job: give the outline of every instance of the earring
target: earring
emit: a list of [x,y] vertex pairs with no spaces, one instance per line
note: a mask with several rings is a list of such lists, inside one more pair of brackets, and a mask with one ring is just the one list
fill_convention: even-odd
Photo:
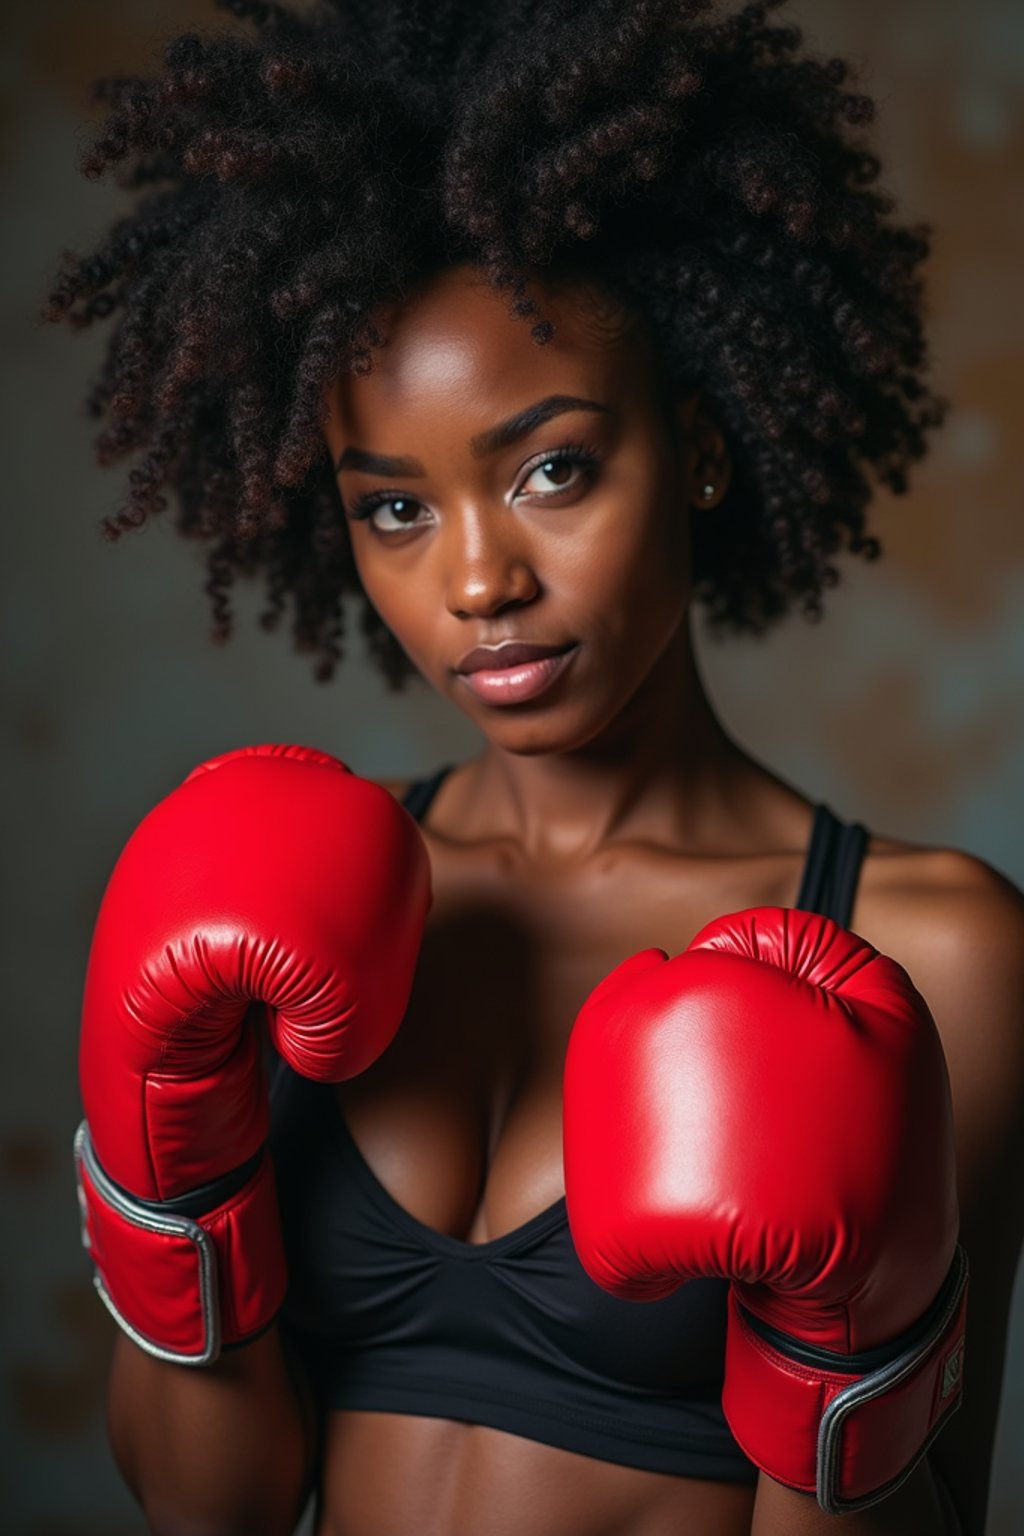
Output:
[[709,499],[714,496],[716,488],[712,483],[705,483],[702,489],[702,494],[705,500]]

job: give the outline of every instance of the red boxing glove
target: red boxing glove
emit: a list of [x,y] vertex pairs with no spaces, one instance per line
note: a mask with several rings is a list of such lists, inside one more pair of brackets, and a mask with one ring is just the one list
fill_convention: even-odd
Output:
[[83,1240],[95,1264],[95,1285],[114,1318],[141,1347],[159,1358],[200,1366],[216,1359],[223,1346],[247,1342],[271,1323],[283,1300],[287,1278],[272,1165],[265,1149],[270,1111],[259,1034],[247,1014],[254,1003],[264,1004],[270,1039],[294,1069],[317,1080],[346,1080],[372,1063],[390,1042],[406,1009],[430,897],[429,858],[415,822],[385,789],[361,779],[335,758],[303,746],[269,745],[231,751],[199,766],[143,819],[119,857],[100,907],[87,965],[79,1057],[84,1116],[74,1141]]
[[564,1156],[568,1221],[581,1262],[594,1281],[620,1297],[657,1300],[697,1275],[731,1279],[723,1408],[740,1447],[776,1481],[816,1495],[823,1509],[834,1514],[875,1503],[902,1483],[960,1399],[967,1265],[959,1245],[952,1111],[944,1054],[930,1010],[901,966],[825,916],[764,906],[718,918],[672,960],[660,948],[638,952],[613,970],[590,995],[575,1021],[564,1069]]

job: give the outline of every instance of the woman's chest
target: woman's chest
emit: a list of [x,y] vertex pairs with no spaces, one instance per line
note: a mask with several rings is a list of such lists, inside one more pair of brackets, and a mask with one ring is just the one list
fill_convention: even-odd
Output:
[[761,904],[793,903],[801,862],[784,855],[698,865],[647,852],[606,856],[586,871],[526,877],[500,858],[432,851],[434,895],[406,1016],[393,1043],[373,1067],[335,1090],[351,1135],[375,1176],[395,1200],[422,1223],[467,1242],[486,1242],[511,1231],[562,1197],[562,1070],[572,1022],[590,991],[623,959],[640,949],[656,946],[677,954],[704,924],[723,913]]

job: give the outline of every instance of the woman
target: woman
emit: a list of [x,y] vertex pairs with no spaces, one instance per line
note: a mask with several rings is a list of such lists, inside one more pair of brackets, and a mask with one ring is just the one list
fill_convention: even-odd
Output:
[[209,582],[220,637],[230,633],[229,588],[238,574],[266,573],[272,627],[292,598],[294,638],[328,678],[339,655],[345,594],[363,594],[365,633],[394,687],[416,670],[481,729],[481,752],[414,785],[386,785],[419,820],[434,896],[401,1029],[372,1066],[342,1083],[314,1083],[285,1064],[274,1068],[272,1142],[291,1281],[283,1312],[200,1370],[183,1370],[118,1336],[108,1406],[117,1461],[157,1531],[288,1531],[314,1485],[322,1533],[760,1535],[831,1530],[836,1517],[747,1458],[721,1411],[726,1280],[709,1275],[646,1307],[605,1295],[581,1271],[562,1202],[562,1082],[569,1032],[585,998],[624,957],[655,946],[674,956],[720,915],[766,906],[823,913],[904,967],[931,1008],[950,1072],[962,1244],[971,1266],[970,1328],[963,1404],[890,1494],[844,1518],[848,1532],[983,1532],[1009,1302],[1024,1217],[1015,1169],[1024,1078],[1022,894],[979,859],[847,828],[735,743],[717,718],[695,662],[688,616],[701,603],[714,629],[762,632],[793,606],[817,618],[838,550],[878,555],[865,526],[869,471],[898,493],[943,408],[924,386],[919,277],[926,232],[896,226],[859,133],[872,104],[842,89],[846,66],[801,55],[797,29],[768,25],[765,4],[718,16],[704,3],[333,6],[300,18],[276,5],[234,4],[259,37],[180,38],[154,81],[110,81],[111,115],[85,169],[127,164],[127,184],[158,186],[97,254],[67,267],[48,310],[83,323],[121,311],[94,402],[103,458],[143,455],[112,537],[161,509],[174,489],[182,533],[210,541]]

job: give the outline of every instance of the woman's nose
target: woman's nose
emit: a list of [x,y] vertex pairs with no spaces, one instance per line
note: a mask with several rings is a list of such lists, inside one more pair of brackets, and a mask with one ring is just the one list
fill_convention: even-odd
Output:
[[510,603],[523,603],[533,598],[539,590],[539,582],[528,550],[512,529],[496,530],[493,525],[494,514],[485,511],[468,515],[451,526],[451,544],[447,585],[447,605],[453,616],[490,615]]

